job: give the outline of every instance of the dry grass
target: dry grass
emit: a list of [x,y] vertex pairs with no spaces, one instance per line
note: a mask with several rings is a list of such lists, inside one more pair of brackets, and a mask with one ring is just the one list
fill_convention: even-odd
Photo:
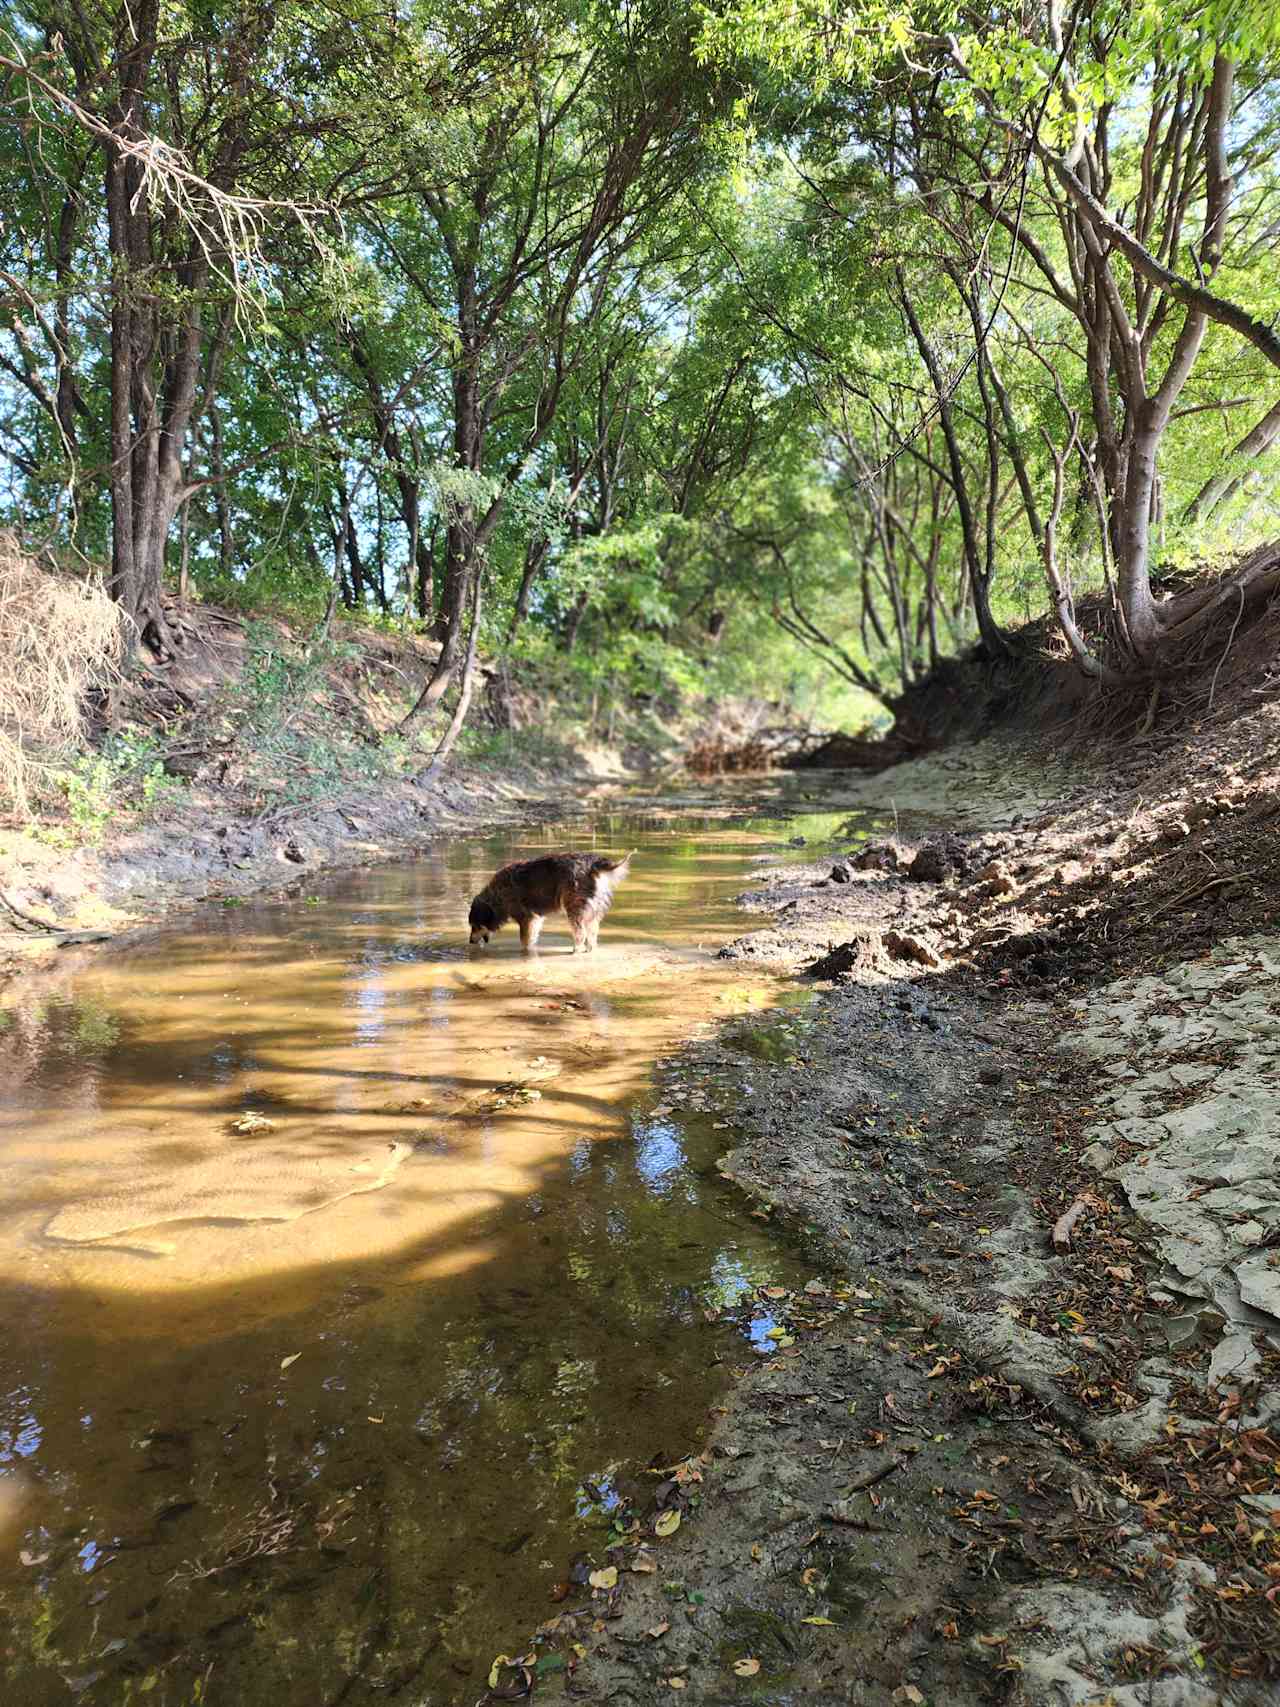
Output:
[[123,650],[125,616],[100,585],[69,575],[45,570],[22,552],[12,535],[0,534],[0,805],[24,815],[52,761],[83,734],[86,691],[113,678]]

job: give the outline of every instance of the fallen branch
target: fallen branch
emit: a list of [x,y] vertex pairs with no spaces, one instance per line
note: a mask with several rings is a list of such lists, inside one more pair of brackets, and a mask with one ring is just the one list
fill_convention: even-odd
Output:
[[0,889],[0,903],[17,919],[43,932],[56,933],[61,929],[55,922],[43,919],[20,906],[5,890]]
[[892,1533],[888,1527],[857,1516],[846,1515],[833,1507],[822,1514],[825,1521],[836,1524],[842,1527],[862,1532],[881,1535]]
[[905,1460],[900,1458],[892,1460],[875,1470],[865,1474],[847,1486],[846,1493],[863,1491],[873,1486],[904,1467]]
[[1055,1249],[1061,1253],[1070,1250],[1072,1232],[1077,1222],[1084,1216],[1091,1206],[1089,1200],[1080,1196],[1055,1223],[1052,1232],[1052,1239]]

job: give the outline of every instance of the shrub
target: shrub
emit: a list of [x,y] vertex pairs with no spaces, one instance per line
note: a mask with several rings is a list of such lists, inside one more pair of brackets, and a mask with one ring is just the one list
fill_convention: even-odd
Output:
[[123,651],[125,615],[98,582],[44,569],[22,552],[13,536],[0,533],[0,799],[14,812],[26,814],[39,780],[84,732],[86,696],[90,688],[107,684],[117,672]]

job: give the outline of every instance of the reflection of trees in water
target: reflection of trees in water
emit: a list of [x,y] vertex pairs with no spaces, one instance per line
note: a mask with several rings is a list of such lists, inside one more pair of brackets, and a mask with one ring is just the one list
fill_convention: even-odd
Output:
[[[172,1349],[182,1379],[162,1378],[167,1321],[160,1311],[143,1393],[122,1369],[98,1389],[96,1407],[108,1431],[134,1445],[86,1464],[73,1395],[86,1372],[77,1347],[48,1369],[28,1410],[54,1419],[41,1454],[51,1509],[67,1506],[92,1528],[99,1477],[126,1478],[137,1521],[129,1532],[97,1538],[110,1562],[86,1577],[69,1542],[55,1541],[45,1567],[4,1595],[5,1608],[26,1631],[8,1665],[31,1707],[64,1699],[63,1673],[100,1672],[108,1691],[155,1675],[180,1692],[210,1675],[208,1700],[253,1704],[372,1699],[397,1679],[432,1682],[448,1698],[490,1654],[475,1647],[508,1631],[514,1640],[543,1615],[544,1558],[562,1569],[584,1512],[598,1516],[629,1495],[639,1468],[657,1451],[670,1457],[692,1443],[717,1386],[702,1307],[749,1258],[721,1246],[722,1223],[701,1211],[701,1184],[686,1170],[663,1196],[645,1174],[642,1121],[634,1143],[593,1144],[572,1187],[556,1178],[535,1198],[448,1235],[489,1249],[489,1261],[463,1278],[422,1288],[335,1274],[330,1298],[297,1319],[231,1335],[197,1357]],[[162,1429],[146,1421],[146,1407],[172,1392]],[[277,1365],[296,1349],[304,1355],[285,1372]],[[244,1288],[235,1308],[253,1310]]]

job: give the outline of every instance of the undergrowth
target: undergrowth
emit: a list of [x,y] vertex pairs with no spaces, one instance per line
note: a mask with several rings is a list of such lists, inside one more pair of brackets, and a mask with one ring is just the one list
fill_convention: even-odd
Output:
[[109,822],[122,812],[145,816],[155,807],[165,792],[182,788],[180,780],[165,773],[161,745],[155,736],[142,730],[127,729],[109,735],[99,749],[79,754],[68,764],[58,780],[67,801],[69,819],[87,840],[99,841]]
[[21,552],[11,536],[0,533],[0,805],[22,816],[46,790],[59,762],[83,736],[86,700],[90,689],[109,685],[117,672],[125,634],[123,614],[97,581],[43,568]]

